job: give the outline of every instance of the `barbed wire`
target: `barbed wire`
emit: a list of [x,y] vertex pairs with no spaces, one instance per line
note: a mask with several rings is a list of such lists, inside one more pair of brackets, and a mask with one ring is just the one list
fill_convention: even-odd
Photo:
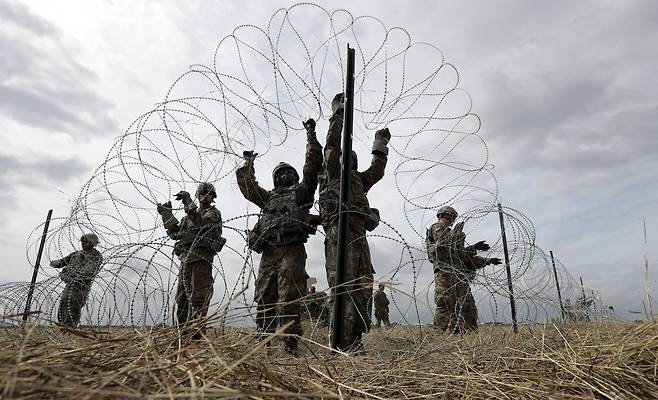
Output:
[[[252,298],[257,256],[248,249],[245,234],[259,214],[236,190],[234,174],[246,149],[259,153],[255,169],[269,173],[278,160],[301,163],[305,141],[301,121],[311,117],[317,120],[319,133],[331,114],[330,101],[345,85],[345,45],[349,43],[356,49],[354,149],[367,156],[374,131],[387,126],[392,134],[386,177],[369,194],[370,201],[381,209],[382,223],[368,237],[379,282],[386,282],[397,321],[412,328],[430,322],[433,314],[433,272],[424,247],[425,233],[440,206],[450,204],[459,210],[468,238],[486,238],[492,245],[486,257],[503,257],[498,222],[499,184],[493,172],[488,146],[480,134],[481,122],[472,109],[472,98],[460,85],[460,73],[434,44],[413,41],[409,32],[399,27],[388,28],[381,20],[368,16],[355,17],[347,10],[330,11],[313,3],[301,3],[276,11],[264,26],[240,25],[219,41],[209,65],[194,64],[174,81],[159,104],[138,117],[114,143],[72,203],[67,215],[54,218],[47,234],[44,260],[57,260],[79,247],[79,235],[90,231],[98,235],[104,262],[91,290],[82,318],[83,324],[132,326],[171,324],[179,262],[173,254],[173,242],[165,234],[155,206],[172,198],[172,194],[203,182],[213,182],[218,191],[217,206],[223,214],[226,246],[213,262],[215,281],[211,309],[223,310],[219,325],[254,325],[255,310]],[[561,312],[551,261],[538,245],[535,229],[529,217],[507,205],[503,210],[507,230],[511,269],[520,322],[539,322],[558,318]],[[504,265],[481,269],[471,284],[481,310],[481,321],[510,322],[507,281]],[[54,321],[64,286],[54,269],[44,266],[34,294],[32,309],[43,311],[45,321]],[[587,294],[559,261],[556,266],[563,299],[574,302],[585,295],[591,303],[592,318],[607,316],[606,308],[590,288]],[[25,304],[28,282],[0,284],[0,309],[3,315],[22,313]],[[321,231],[307,243],[310,270],[321,279],[324,257]],[[40,224],[29,234],[25,253],[32,267],[43,228]],[[319,323],[312,329],[324,329]]]

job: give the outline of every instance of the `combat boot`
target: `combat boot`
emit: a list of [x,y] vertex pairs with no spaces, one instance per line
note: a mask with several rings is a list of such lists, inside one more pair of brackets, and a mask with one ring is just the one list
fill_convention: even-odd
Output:
[[284,351],[290,355],[294,357],[298,357],[300,355],[298,343],[298,339],[295,337],[288,337],[284,338]]

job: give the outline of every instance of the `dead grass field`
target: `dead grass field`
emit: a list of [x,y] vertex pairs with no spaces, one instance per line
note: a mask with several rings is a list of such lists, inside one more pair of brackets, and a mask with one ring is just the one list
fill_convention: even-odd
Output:
[[303,357],[293,358],[281,352],[276,342],[269,349],[257,341],[253,330],[228,329],[223,333],[214,330],[204,342],[182,345],[174,328],[143,329],[84,329],[73,335],[64,335],[52,327],[0,328],[0,375],[2,379],[1,397],[28,399],[70,398],[91,399],[189,399],[236,398],[332,399],[336,398],[369,399],[395,398],[404,399],[647,399],[658,398],[658,324],[601,324],[558,326],[524,325],[517,336],[506,326],[483,326],[478,335],[450,336],[439,333],[428,327],[399,327],[374,331],[366,338],[367,356],[350,357],[331,353],[324,346],[326,334],[318,332],[304,342]]

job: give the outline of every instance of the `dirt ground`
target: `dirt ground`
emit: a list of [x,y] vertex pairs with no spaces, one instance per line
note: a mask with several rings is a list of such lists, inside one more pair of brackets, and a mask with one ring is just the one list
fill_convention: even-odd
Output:
[[458,399],[645,399],[658,398],[658,323],[636,324],[611,322],[603,324],[569,325],[523,325],[515,335],[509,326],[483,326],[477,334],[454,336],[438,332],[431,327],[401,326],[373,330],[366,338],[367,353],[362,357],[329,352],[326,329],[306,327],[307,335],[304,339],[300,358],[291,357],[281,350],[278,337],[267,347],[251,329],[209,330],[206,340],[194,343],[181,343],[175,328],[85,328],[65,335],[53,326],[0,327],[0,354],[1,398],[42,399],[56,398],[105,399],[188,399],[237,398],[268,399],[272,398],[325,399],[341,398]]

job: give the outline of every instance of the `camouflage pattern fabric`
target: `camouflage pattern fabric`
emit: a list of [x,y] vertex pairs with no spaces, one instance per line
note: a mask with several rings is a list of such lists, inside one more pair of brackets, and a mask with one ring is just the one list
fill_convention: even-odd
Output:
[[[292,325],[286,329],[286,333],[299,335],[303,333],[300,320],[301,303],[300,299],[306,295],[306,275],[305,271],[306,255],[304,246],[309,234],[308,225],[303,221],[313,203],[318,181],[318,176],[322,163],[322,148],[318,142],[314,129],[307,132],[307,141],[305,159],[302,176],[302,181],[290,187],[276,187],[271,191],[262,188],[256,180],[253,160],[249,160],[241,167],[236,170],[237,183],[244,197],[251,202],[261,208],[261,216],[257,224],[262,245],[262,254],[257,277],[255,299],[257,306],[257,326],[260,331],[269,333],[274,332],[278,324],[284,324],[292,321]],[[296,339],[292,338],[287,341],[287,346],[296,347]]]
[[174,249],[176,254],[182,262],[192,263],[196,261],[203,260],[212,263],[215,256],[223,245],[222,230],[222,218],[221,213],[214,205],[202,210],[197,210],[193,208],[187,211],[187,215],[182,218],[178,226],[178,231],[171,237],[177,241]]
[[291,322],[290,326],[286,329],[286,333],[299,335],[303,334],[300,318],[301,299],[306,291],[306,281],[305,264],[307,255],[303,243],[284,247],[274,247],[268,246],[264,251],[260,263],[256,283],[256,289],[255,300],[257,304],[257,312],[256,321],[259,331],[267,333],[274,333],[277,327]]
[[458,223],[454,229],[443,225],[440,221],[433,224],[428,231],[426,242],[428,257],[433,263],[435,276],[435,297],[436,309],[434,323],[439,329],[454,332],[472,332],[478,330],[477,306],[470,288],[470,283],[474,280],[477,270],[487,265],[488,259],[477,255],[477,251],[471,246],[465,246],[465,235],[462,230],[464,223]]
[[434,320],[434,325],[440,329],[455,333],[468,330],[477,330],[477,310],[473,296],[468,282],[463,275],[458,274],[451,271],[445,271],[437,270],[435,273],[435,298],[436,308]]
[[[346,207],[350,214],[350,224],[348,230],[349,251],[344,279],[347,299],[343,317],[345,330],[342,340],[344,350],[360,343],[362,334],[369,330],[371,323],[371,313],[368,306],[371,295],[374,269],[372,265],[368,243],[366,239],[366,228],[372,215],[366,195],[372,186],[382,179],[387,161],[387,156],[385,152],[373,150],[371,165],[363,172],[351,171],[350,203]],[[335,294],[336,279],[340,177],[341,139],[343,120],[341,112],[335,112],[330,119],[324,153],[324,169],[320,184],[320,212],[325,233],[325,253],[327,278],[331,289],[330,304]],[[335,320],[331,316],[330,321]]]
[[190,322],[194,319],[206,317],[213,290],[212,262],[215,256],[223,247],[225,240],[222,236],[222,217],[220,211],[212,205],[204,209],[197,209],[196,204],[192,203],[185,207],[186,214],[179,223],[175,219],[171,220],[174,216],[163,215],[163,221],[167,227],[167,233],[170,238],[176,240],[174,247],[174,252],[181,261],[175,300],[177,305],[176,316],[178,324],[182,326],[183,334],[191,333],[193,339],[199,339],[204,329],[203,327],[192,333],[188,328]]
[[78,283],[72,283],[65,286],[61,296],[57,315],[59,324],[74,328],[77,327],[80,322],[82,309],[86,302],[91,287]]
[[376,326],[377,328],[381,327],[381,323],[383,322],[385,326],[390,325],[389,318],[389,305],[390,303],[384,291],[380,290],[377,290],[374,295],[373,298],[375,309]]
[[[186,325],[193,320],[205,317],[208,311],[208,307],[213,293],[213,288],[212,263],[206,260],[199,260],[191,262],[185,262],[181,264],[175,298],[177,306],[176,315],[178,324]],[[199,333],[195,332],[197,337]],[[202,327],[199,332],[203,331]]]
[[327,295],[323,292],[316,292],[314,293],[309,293],[307,296],[307,300],[305,303],[310,319],[314,322],[320,321],[320,323],[325,324],[327,319]]
[[92,249],[76,251],[59,260],[55,260],[50,264],[56,268],[63,268],[60,274],[60,278],[66,284],[61,296],[57,315],[59,323],[71,327],[76,327],[80,322],[81,312],[87,300],[93,281],[100,270],[103,258],[100,252],[92,247]]

